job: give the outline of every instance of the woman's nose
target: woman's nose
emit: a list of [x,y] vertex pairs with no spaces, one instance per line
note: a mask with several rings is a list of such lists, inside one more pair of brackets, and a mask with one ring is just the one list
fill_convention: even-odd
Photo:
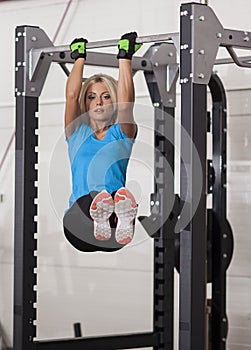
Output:
[[101,97],[97,97],[97,105],[102,105],[102,98]]

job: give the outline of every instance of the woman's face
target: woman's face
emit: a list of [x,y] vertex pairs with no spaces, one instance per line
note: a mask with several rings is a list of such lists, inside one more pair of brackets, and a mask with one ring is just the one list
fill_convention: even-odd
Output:
[[87,90],[86,99],[86,105],[89,116],[91,120],[96,121],[106,121],[111,119],[113,112],[113,106],[111,98],[111,96],[107,87],[105,83],[97,82],[99,83],[95,83]]

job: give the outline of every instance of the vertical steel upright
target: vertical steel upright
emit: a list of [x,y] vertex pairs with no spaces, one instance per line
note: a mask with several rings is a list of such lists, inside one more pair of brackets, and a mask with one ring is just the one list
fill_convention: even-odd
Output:
[[[180,72],[181,94],[181,124],[183,129],[181,139],[181,152],[183,159],[181,163],[180,186],[180,192],[181,200],[185,202],[187,211],[182,210],[181,222],[187,222],[180,234],[180,280],[179,329],[179,349],[186,350],[206,350],[206,284],[207,280],[206,271],[206,243],[207,239],[206,230],[206,146],[207,121],[206,100],[206,85],[198,83],[194,81],[194,57],[192,49],[194,42],[194,37],[200,33],[195,33],[193,26],[195,18],[192,16],[194,4],[189,3],[181,5],[180,32]],[[197,177],[199,171],[202,171],[202,180],[201,188],[198,188]],[[196,163],[196,152],[198,153],[200,164],[200,169]],[[196,193],[201,192],[198,204],[195,200]],[[187,132],[188,138],[184,137]]]
[[[155,157],[154,164],[155,174],[156,198],[159,202],[159,212],[162,224],[158,232],[154,238],[154,323],[154,332],[160,333],[160,344],[154,349],[159,350],[172,350],[174,345],[174,262],[175,258],[174,235],[174,226],[170,220],[166,217],[170,206],[170,202],[174,197],[174,141],[174,108],[163,107],[160,103],[160,107],[155,108]],[[168,172],[167,163],[170,167]]]
[[37,207],[35,203],[37,196],[37,189],[36,185],[37,177],[37,171],[34,166],[37,162],[37,154],[35,148],[38,143],[38,136],[34,133],[38,126],[38,120],[35,115],[38,110],[38,97],[27,96],[25,83],[27,75],[25,35],[25,27],[19,25],[16,29],[16,87],[15,91],[16,99],[16,145],[15,174],[15,241],[14,270],[14,343],[13,345],[15,350],[35,350],[35,345],[32,341],[36,334],[36,328],[34,324],[36,317],[36,310],[33,305],[36,301],[36,292],[34,288],[36,284],[36,275],[34,270],[37,265],[37,260],[33,253],[37,248],[36,240],[34,235],[37,231],[37,224],[35,220],[37,213]]
[[[156,80],[155,71],[144,73],[154,109],[154,192],[151,197],[152,206],[151,211],[158,219],[159,226],[157,232],[153,233],[154,245],[154,304],[153,327],[154,333],[160,333],[160,343],[153,349],[158,350],[173,350],[174,344],[174,268],[175,262],[174,230],[175,222],[171,218],[171,208],[173,207],[174,191],[174,113],[175,109],[174,100],[169,107],[166,97],[159,88]],[[165,45],[166,57],[170,56],[170,63],[173,63],[176,58],[176,53],[173,45]],[[148,51],[146,57],[153,61],[157,60],[154,56],[158,50],[159,45],[153,45]],[[162,75],[163,86],[165,86],[166,65]],[[175,95],[176,87],[176,80],[170,91]],[[153,219],[149,219],[154,224]]]

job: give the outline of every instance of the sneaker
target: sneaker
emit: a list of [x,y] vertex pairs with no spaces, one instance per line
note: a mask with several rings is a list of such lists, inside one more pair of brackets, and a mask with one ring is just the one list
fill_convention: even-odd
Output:
[[118,220],[117,228],[116,229],[115,238],[118,243],[123,245],[128,244],[132,240],[134,232],[134,224],[137,213],[137,204],[135,199],[131,192],[127,189],[123,187],[117,191],[114,198],[115,206],[115,212],[117,216]]
[[105,190],[103,190],[103,191],[97,194],[94,198],[90,206],[90,215],[92,218],[94,222],[94,235],[97,240],[109,240],[111,236],[111,229],[109,221],[109,217],[110,217],[114,210],[114,202],[111,195]]

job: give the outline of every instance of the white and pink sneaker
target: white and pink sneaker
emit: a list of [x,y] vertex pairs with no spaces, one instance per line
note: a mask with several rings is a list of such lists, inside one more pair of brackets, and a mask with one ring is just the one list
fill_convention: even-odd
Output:
[[111,229],[109,221],[109,218],[114,211],[114,202],[112,196],[105,190],[103,190],[103,191],[97,194],[94,198],[90,206],[90,215],[92,218],[94,222],[94,235],[97,240],[109,240],[111,236]]
[[135,199],[131,192],[124,187],[118,190],[115,195],[114,199],[115,207],[114,211],[117,216],[118,220],[115,236],[116,241],[120,244],[128,244],[132,240],[134,232],[134,223],[137,213],[137,204]]

